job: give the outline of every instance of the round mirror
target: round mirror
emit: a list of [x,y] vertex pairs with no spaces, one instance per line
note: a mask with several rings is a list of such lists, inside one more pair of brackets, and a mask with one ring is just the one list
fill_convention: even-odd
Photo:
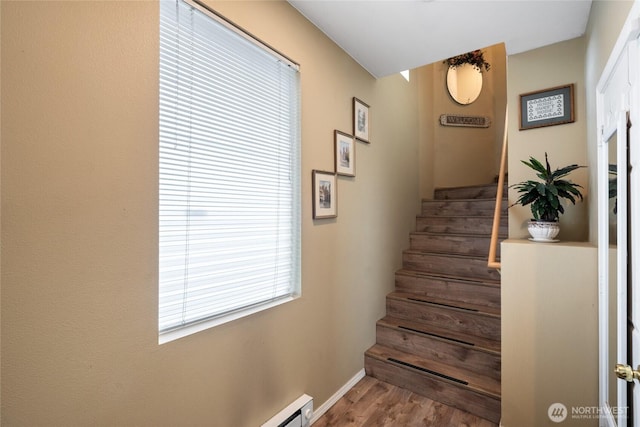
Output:
[[447,85],[448,91],[452,98],[458,103],[464,105],[470,104],[476,100],[481,92],[483,80],[481,71],[470,64],[466,63],[454,68],[449,67],[447,74]]

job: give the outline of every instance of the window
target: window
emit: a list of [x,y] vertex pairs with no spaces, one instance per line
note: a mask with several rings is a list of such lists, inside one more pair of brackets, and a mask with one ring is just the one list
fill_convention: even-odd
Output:
[[161,343],[288,301],[300,295],[300,192],[299,77],[298,66],[199,4],[179,0],[160,2],[160,62],[159,259],[159,330]]

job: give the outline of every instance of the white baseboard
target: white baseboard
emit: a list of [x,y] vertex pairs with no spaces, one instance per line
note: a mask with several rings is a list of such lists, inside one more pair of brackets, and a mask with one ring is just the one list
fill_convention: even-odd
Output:
[[358,382],[365,376],[365,372],[364,368],[363,368],[324,403],[321,406],[314,410],[313,415],[309,423],[312,424],[315,422],[323,415],[341,398]]

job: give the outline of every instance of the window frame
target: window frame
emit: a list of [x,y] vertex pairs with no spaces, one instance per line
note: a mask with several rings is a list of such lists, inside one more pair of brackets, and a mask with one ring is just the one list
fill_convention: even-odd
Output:
[[[159,254],[160,275],[158,285],[159,294],[158,299],[158,320],[159,344],[164,343],[260,312],[291,301],[300,297],[302,293],[301,286],[301,192],[300,188],[301,172],[301,133],[300,114],[301,110],[299,65],[286,56],[271,47],[200,2],[191,0],[176,0],[176,8],[182,3],[187,5],[199,12],[273,56],[278,62],[282,62],[295,71],[295,92],[291,98],[295,98],[295,123],[290,140],[293,159],[290,166],[291,182],[292,197],[291,202],[291,227],[290,231],[295,241],[292,245],[294,252],[291,256],[291,270],[289,284],[290,292],[286,295],[281,295],[276,298],[266,299],[258,303],[252,303],[240,308],[221,314],[213,314],[188,323],[168,328],[161,329],[162,313],[161,305],[162,291],[162,261]],[[161,147],[159,178],[162,183],[162,149]],[[159,218],[162,219],[162,199],[159,203]],[[162,233],[162,223],[159,223],[159,233]],[[160,84],[162,87],[163,77],[161,70]],[[161,117],[163,113],[163,107],[159,106]],[[162,246],[162,237],[158,243]],[[164,121],[160,119],[160,127]],[[162,198],[162,188],[159,194]],[[163,131],[161,127],[161,141]],[[174,3],[170,2],[172,8]]]

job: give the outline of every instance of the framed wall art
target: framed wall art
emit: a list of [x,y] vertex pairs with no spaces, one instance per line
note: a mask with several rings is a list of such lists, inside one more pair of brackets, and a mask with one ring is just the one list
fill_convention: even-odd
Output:
[[369,105],[358,99],[359,98],[353,97],[353,134],[356,139],[369,144]]
[[575,122],[574,113],[574,84],[569,84],[539,91],[531,92],[520,95],[520,130],[524,130],[548,126],[570,123]]
[[337,130],[334,130],[334,144],[335,170],[338,175],[353,177],[355,177],[355,141],[353,136],[347,134]]
[[313,219],[333,218],[337,217],[337,190],[336,173],[317,170],[312,170],[312,177],[313,211]]

